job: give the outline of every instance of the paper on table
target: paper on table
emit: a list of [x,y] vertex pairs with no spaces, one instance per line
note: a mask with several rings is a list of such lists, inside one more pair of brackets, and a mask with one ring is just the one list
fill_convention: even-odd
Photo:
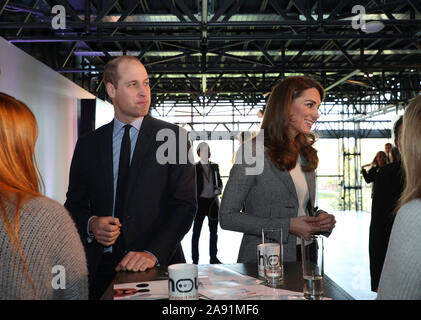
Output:
[[267,287],[262,284],[254,284],[256,285],[223,287],[218,285],[207,285],[199,286],[199,294],[208,299],[215,300],[277,300],[304,299],[303,292],[297,292],[280,289],[276,289]]
[[261,281],[255,278],[248,276],[243,275],[237,272],[223,266],[213,265],[205,265],[203,266],[199,265],[199,282],[205,285],[208,284],[224,286],[237,286],[252,285],[260,283]]
[[[198,271],[199,273],[199,294],[202,298],[214,300],[300,300],[304,300],[303,292],[296,292],[287,290],[272,288],[263,285],[261,280],[248,276],[239,273],[223,266],[213,265],[199,265]],[[128,299],[139,300],[165,299],[169,299],[168,280],[156,280],[156,281],[128,283],[114,285],[114,300]]]
[[209,265],[207,266],[199,266],[199,294],[208,299],[215,299],[222,300],[227,299],[231,300],[258,299],[274,299],[278,300],[283,299],[304,299],[302,292],[297,292],[280,289],[276,289],[264,286],[261,280],[248,276],[239,273],[223,266],[213,265]]
[[156,280],[158,281],[140,282],[118,284],[114,285],[114,300],[140,300],[169,299],[168,280]]

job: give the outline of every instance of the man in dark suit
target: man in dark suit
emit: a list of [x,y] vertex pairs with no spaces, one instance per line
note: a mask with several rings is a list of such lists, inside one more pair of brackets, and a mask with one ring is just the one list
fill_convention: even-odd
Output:
[[192,239],[192,259],[194,264],[198,264],[199,256],[199,252],[198,247],[201,230],[205,216],[208,217],[208,221],[210,234],[210,244],[209,242],[210,260],[211,264],[221,263],[217,258],[217,233],[218,223],[219,201],[218,197],[221,193],[222,187],[222,181],[220,176],[218,164],[210,162],[209,159],[211,155],[209,146],[207,143],[203,142],[197,146],[197,153],[201,160],[196,165],[197,196],[198,202],[198,211],[194,221]]
[[[378,287],[392,228],[394,221],[394,212],[397,206],[400,197],[404,187],[404,183],[405,179],[401,161],[397,161],[386,165],[380,168],[376,177],[376,187],[373,193],[372,208],[369,235],[369,253],[370,265],[371,287],[372,291],[377,292]],[[394,124],[395,145],[400,149],[400,136],[402,125],[402,115]]]
[[393,147],[391,143],[386,143],[385,146],[385,150],[387,161],[387,163],[391,163],[391,153],[392,147]]
[[109,96],[114,104],[115,116],[112,122],[80,138],[76,145],[71,165],[69,184],[65,205],[73,217],[83,241],[87,255],[90,280],[90,299],[99,299],[118,271],[144,271],[158,264],[163,265],[185,262],[180,242],[191,227],[196,210],[195,167],[189,163],[171,163],[161,164],[158,160],[159,148],[164,143],[157,140],[157,134],[163,129],[186,137],[184,147],[177,138],[175,149],[177,159],[185,159],[189,149],[186,133],[180,127],[154,118],[148,114],[151,100],[148,74],[143,65],[135,57],[123,56],[109,61],[104,70],[104,82]]

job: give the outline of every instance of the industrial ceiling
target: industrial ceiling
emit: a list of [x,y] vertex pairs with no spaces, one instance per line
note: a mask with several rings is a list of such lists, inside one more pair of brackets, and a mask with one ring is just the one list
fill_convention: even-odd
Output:
[[[421,90],[420,78],[421,58],[421,0],[374,0],[366,1],[344,0],[246,0],[136,0],[32,0],[16,1],[0,0],[0,35],[10,42],[101,98],[106,99],[102,76],[104,64],[113,57],[124,54],[134,55],[144,63],[150,76],[155,108],[167,100],[191,103],[195,113],[204,115],[193,104],[216,104],[220,101],[241,101],[260,108],[272,86],[283,77],[296,74],[308,75],[320,81],[328,91],[327,103],[347,105],[341,109],[327,107],[324,112],[339,112],[352,119],[365,119],[387,109],[402,107]],[[66,18],[59,20],[63,8]]]

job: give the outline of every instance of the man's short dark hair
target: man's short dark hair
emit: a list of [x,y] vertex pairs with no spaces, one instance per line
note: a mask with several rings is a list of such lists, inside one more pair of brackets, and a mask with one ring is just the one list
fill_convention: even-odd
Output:
[[399,128],[400,128],[403,122],[403,116],[400,116],[398,120],[395,122],[393,130],[394,132],[394,136],[395,144],[397,147],[397,141],[399,132]]
[[200,156],[200,150],[201,148],[205,148],[205,146],[208,150],[209,153],[210,148],[208,144],[206,142],[202,142],[197,146],[197,150],[196,150],[198,155]]
[[104,70],[103,77],[105,86],[109,81],[116,89],[118,86],[118,81],[120,77],[118,71],[118,67],[121,62],[128,60],[139,61],[136,57],[132,56],[125,55],[117,57],[111,60],[105,65]]

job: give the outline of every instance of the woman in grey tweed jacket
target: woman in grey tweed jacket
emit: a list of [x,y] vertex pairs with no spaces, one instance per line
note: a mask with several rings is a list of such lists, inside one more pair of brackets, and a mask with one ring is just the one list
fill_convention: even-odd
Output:
[[35,142],[37,135],[37,126],[35,117],[26,105],[10,96],[0,93],[0,246],[0,300],[35,299],[88,299],[88,280],[86,260],[84,250],[74,223],[70,216],[63,206],[57,202],[42,196],[39,191],[39,184],[40,180],[34,157]]
[[[318,108],[325,95],[324,90],[318,82],[306,77],[289,77],[273,88],[265,110],[261,130],[255,138],[243,144],[239,149],[224,192],[220,209],[220,222],[221,228],[244,233],[238,257],[240,263],[257,262],[257,245],[261,243],[261,232],[264,227],[283,227],[284,261],[295,261],[297,257],[297,236],[307,238],[315,233],[331,231],[335,225],[334,216],[323,212],[316,218],[313,211],[315,196],[315,172],[318,162],[317,152],[312,146],[315,140],[314,136],[310,134],[311,126],[319,117]],[[254,162],[247,158],[247,154],[257,154]],[[257,172],[259,164],[263,164],[263,169]]]

